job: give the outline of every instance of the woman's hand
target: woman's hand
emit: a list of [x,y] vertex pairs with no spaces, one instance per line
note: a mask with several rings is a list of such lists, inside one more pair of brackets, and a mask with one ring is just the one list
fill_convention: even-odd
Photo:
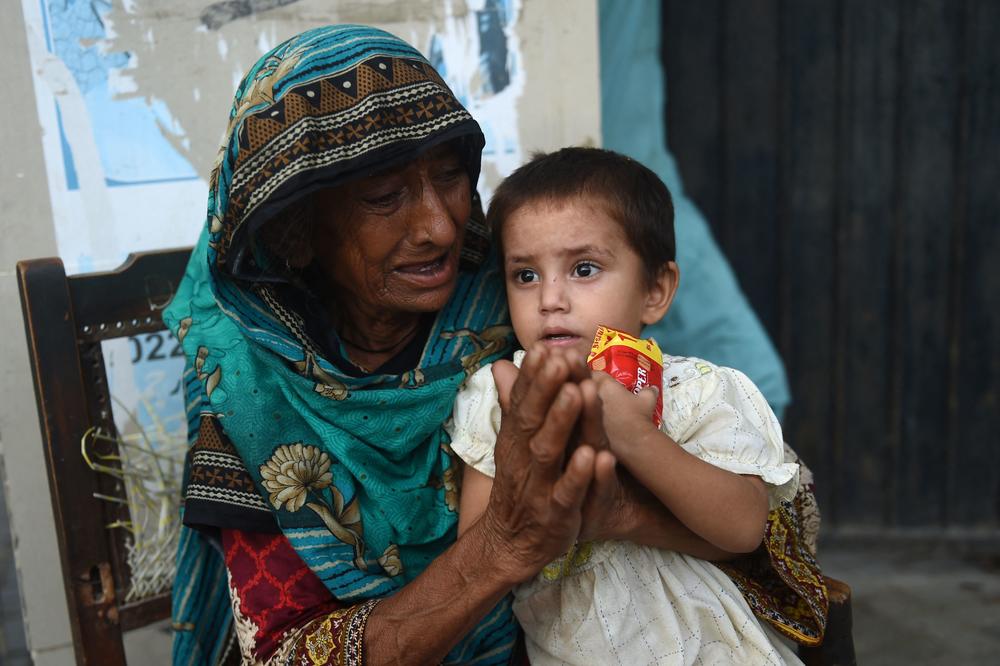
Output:
[[552,560],[561,555],[578,539],[582,520],[582,506],[594,476],[595,450],[589,445],[578,445],[567,457],[567,446],[584,405],[584,395],[576,381],[584,378],[582,370],[568,355],[539,344],[529,350],[518,373],[509,362],[494,363],[494,374],[501,400],[503,415],[495,449],[496,473],[488,506],[480,521],[496,551],[495,566],[506,572],[514,583],[527,580]]
[[578,382],[586,376],[584,370],[563,354],[540,346],[529,351],[519,373],[510,362],[494,363],[494,374],[504,413],[495,449],[496,473],[487,507],[481,517],[409,584],[377,605],[369,618],[365,633],[366,663],[439,663],[459,638],[464,635],[519,582],[528,580],[577,541],[581,523],[581,508],[593,478],[595,455],[591,446],[578,446],[564,467],[567,446],[583,407],[583,395]]

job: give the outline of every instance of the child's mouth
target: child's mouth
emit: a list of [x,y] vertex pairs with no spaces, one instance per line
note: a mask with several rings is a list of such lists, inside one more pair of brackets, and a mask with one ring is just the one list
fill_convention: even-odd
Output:
[[574,344],[580,339],[579,336],[569,333],[555,333],[545,335],[541,338],[545,343],[552,346],[561,346]]

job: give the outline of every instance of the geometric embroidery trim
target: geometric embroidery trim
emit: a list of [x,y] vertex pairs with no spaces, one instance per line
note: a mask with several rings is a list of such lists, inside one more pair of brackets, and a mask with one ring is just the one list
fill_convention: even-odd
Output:
[[[294,88],[266,109],[243,118],[239,141],[242,147],[232,167],[222,229],[224,237],[216,245],[217,261],[222,264],[234,234],[274,192],[299,174],[353,159],[399,141],[418,141],[448,127],[472,121],[471,115],[463,108],[433,70],[424,63],[399,58],[377,59],[355,65],[350,72]],[[390,77],[367,73],[376,69],[392,73]],[[342,85],[353,92],[347,96],[337,87]]]
[[266,503],[255,493],[249,493],[222,488],[193,484],[189,484],[186,493],[186,499],[197,499],[227,504],[270,514],[270,510]]
[[270,512],[242,461],[222,431],[216,419],[212,417],[202,417],[200,425],[198,439],[190,451],[190,468],[185,498],[219,503],[244,508],[258,512]]

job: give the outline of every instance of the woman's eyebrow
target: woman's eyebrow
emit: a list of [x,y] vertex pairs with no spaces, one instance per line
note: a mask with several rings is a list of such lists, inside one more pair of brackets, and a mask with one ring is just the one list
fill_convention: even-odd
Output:
[[444,153],[448,153],[453,151],[455,147],[446,141],[445,143],[440,143],[432,148],[428,148],[420,157],[436,157]]
[[432,160],[450,157],[460,158],[456,147],[449,142],[445,142],[445,143],[437,145],[423,153],[423,154],[419,157]]
[[[447,143],[434,147],[423,153],[418,156],[415,161],[437,161],[447,159],[454,157],[458,162],[460,158],[453,146]],[[405,170],[415,162],[409,162],[396,165],[381,170],[370,173],[367,177],[372,178],[393,176]]]

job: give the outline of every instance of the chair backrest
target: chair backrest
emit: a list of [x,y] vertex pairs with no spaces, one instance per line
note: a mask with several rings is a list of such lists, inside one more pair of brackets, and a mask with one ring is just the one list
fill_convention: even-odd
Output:
[[[170,589],[156,589],[153,594],[135,593],[129,563],[130,547],[135,550],[130,530],[113,528],[130,525],[127,484],[114,472],[122,467],[102,342],[116,338],[145,335],[148,339],[164,329],[159,311],[170,301],[184,271],[190,252],[189,248],[133,254],[118,270],[67,277],[59,258],[20,261],[16,266],[42,435],[75,651],[78,663],[111,666],[126,663],[121,633],[170,616]],[[86,437],[94,448],[88,455]],[[165,573],[172,581],[172,570]]]

